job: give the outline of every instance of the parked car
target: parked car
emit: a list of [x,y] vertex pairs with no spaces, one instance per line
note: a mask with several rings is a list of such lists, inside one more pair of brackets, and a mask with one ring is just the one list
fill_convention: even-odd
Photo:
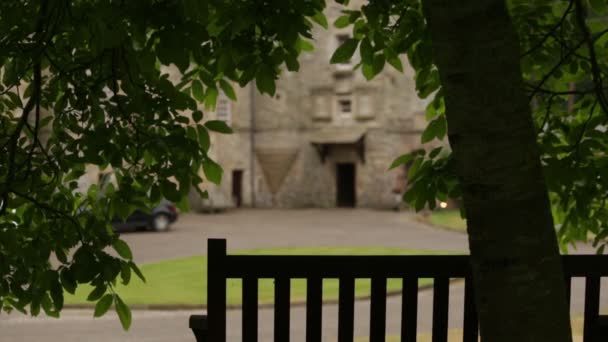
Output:
[[178,217],[178,213],[176,208],[170,201],[162,200],[160,204],[154,208],[150,213],[139,209],[134,212],[124,221],[119,218],[115,218],[112,220],[112,224],[115,230],[149,230],[159,232],[164,232],[169,230],[172,223],[176,221]]

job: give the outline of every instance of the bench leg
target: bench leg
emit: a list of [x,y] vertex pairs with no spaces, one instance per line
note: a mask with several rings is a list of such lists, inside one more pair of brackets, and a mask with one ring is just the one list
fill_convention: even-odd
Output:
[[192,330],[195,336],[197,342],[208,342],[208,323],[206,315],[191,315],[189,319],[189,326]]

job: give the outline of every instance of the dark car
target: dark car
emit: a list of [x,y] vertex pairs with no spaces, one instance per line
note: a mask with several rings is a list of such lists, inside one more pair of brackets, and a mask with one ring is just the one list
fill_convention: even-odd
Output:
[[172,223],[176,221],[178,217],[178,213],[176,207],[168,201],[164,200],[150,212],[147,212],[139,209],[134,212],[124,221],[118,218],[112,219],[112,224],[115,230],[150,230],[158,232],[168,231]]

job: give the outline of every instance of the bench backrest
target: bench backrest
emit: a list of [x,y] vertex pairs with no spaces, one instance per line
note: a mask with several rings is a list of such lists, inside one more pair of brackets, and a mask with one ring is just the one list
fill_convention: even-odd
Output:
[[[418,282],[419,278],[433,278],[433,293],[432,330],[433,342],[447,342],[448,323],[449,282],[451,278],[464,278],[465,284],[464,303],[463,342],[478,341],[478,321],[475,307],[469,256],[462,255],[388,256],[308,256],[226,255],[226,239],[208,239],[208,248],[207,327],[205,342],[226,342],[226,280],[233,278],[242,279],[242,331],[243,341],[257,341],[258,313],[258,279],[271,278],[275,280],[274,307],[274,341],[289,342],[290,306],[290,279],[306,278],[306,342],[321,342],[322,312],[322,280],[328,278],[339,278],[338,321],[338,342],[353,342],[354,324],[355,279],[362,278],[371,279],[370,342],[385,341],[387,278],[403,278],[401,326],[401,341],[416,341]],[[588,255],[563,255],[563,262],[569,301],[571,277],[585,277],[584,342],[599,341],[600,336],[608,336],[608,330],[605,325],[607,318],[599,315],[600,283],[601,276],[608,276],[608,256]]]

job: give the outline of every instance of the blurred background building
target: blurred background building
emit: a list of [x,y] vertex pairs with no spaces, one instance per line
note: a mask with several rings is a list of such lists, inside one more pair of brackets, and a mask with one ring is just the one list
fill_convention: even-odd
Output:
[[[384,208],[394,207],[396,194],[402,192],[406,185],[404,168],[387,171],[392,161],[401,154],[420,148],[420,136],[425,126],[424,111],[426,104],[416,96],[413,71],[404,60],[405,72],[400,73],[387,64],[384,71],[371,81],[366,81],[360,70],[352,70],[360,58],[357,51],[349,63],[334,65],[329,63],[331,55],[340,44],[352,35],[352,28],[339,29],[331,27],[327,30],[317,27],[314,33],[315,50],[300,57],[300,72],[294,73],[284,71],[278,83],[275,96],[262,95],[251,86],[237,90],[238,102],[232,102],[221,95],[214,114],[217,119],[227,121],[235,131],[232,135],[212,134],[212,155],[224,169],[224,177],[220,187],[205,182],[201,187],[209,191],[210,199],[202,200],[193,192],[190,203],[193,209],[220,209],[228,207],[272,207],[287,208],[310,207],[361,207]],[[327,8],[326,14],[331,24],[341,15],[339,5]]]

